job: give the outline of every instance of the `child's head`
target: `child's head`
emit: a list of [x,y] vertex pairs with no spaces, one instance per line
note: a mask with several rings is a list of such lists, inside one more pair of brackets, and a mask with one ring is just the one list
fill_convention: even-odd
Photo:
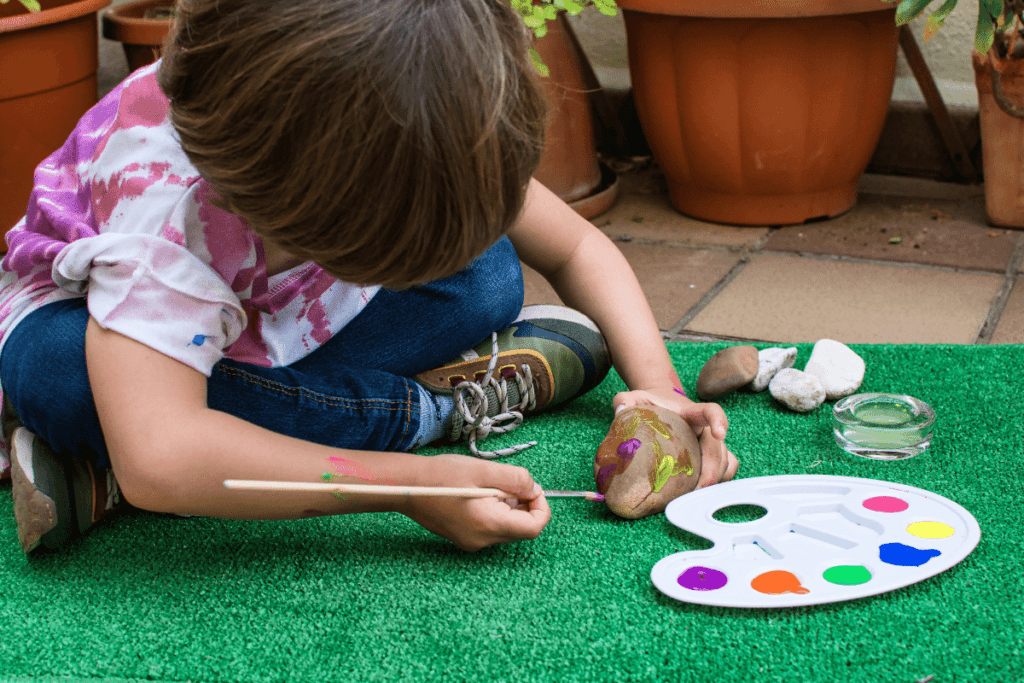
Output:
[[543,149],[546,101],[528,57],[529,37],[519,17],[501,0],[179,0],[178,21],[160,72],[160,85],[171,101],[171,119],[191,160],[229,209],[246,219],[255,231],[292,254],[315,261],[336,276],[347,281],[399,287],[451,275],[483,251],[510,227],[521,211],[528,182]]

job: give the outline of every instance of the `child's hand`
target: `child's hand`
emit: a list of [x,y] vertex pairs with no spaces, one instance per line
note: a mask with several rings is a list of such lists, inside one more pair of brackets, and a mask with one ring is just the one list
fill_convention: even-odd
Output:
[[525,468],[453,454],[430,457],[429,471],[419,483],[431,486],[497,488],[512,494],[516,498],[507,501],[496,498],[410,497],[404,513],[426,529],[450,540],[463,550],[476,551],[494,544],[536,538],[550,519],[550,509],[540,487]]
[[728,427],[728,421],[721,407],[714,403],[694,403],[673,386],[662,388],[621,392],[612,399],[616,413],[622,410],[648,404],[653,404],[678,413],[690,426],[698,437],[702,453],[701,474],[697,485],[698,489],[732,479],[738,468],[738,460],[726,447],[724,443]]

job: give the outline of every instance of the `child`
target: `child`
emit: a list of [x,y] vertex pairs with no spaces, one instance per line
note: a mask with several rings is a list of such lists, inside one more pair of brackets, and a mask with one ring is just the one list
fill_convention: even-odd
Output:
[[[543,145],[544,99],[527,56],[528,39],[519,17],[501,0],[295,0],[260,4],[245,0],[183,0],[164,61],[134,73],[85,116],[65,145],[40,165],[26,217],[9,233],[0,286],[0,373],[4,394],[4,434],[11,450],[18,533],[24,550],[62,547],[124,499],[146,510],[238,518],[285,518],[393,509],[467,550],[538,536],[551,515],[541,490],[524,468],[455,454],[427,457],[406,452],[447,437],[476,439],[517,425],[523,415],[566,402],[600,382],[612,359],[630,390],[614,397],[615,408],[653,402],[679,412],[702,437],[702,486],[733,477],[737,460],[725,449],[726,419],[720,407],[686,400],[639,284],[615,245],[531,178]],[[323,481],[488,487],[509,491],[517,500],[363,496],[344,499],[321,493],[257,493],[224,489],[224,479]],[[522,307],[521,259],[545,275],[572,309]]]

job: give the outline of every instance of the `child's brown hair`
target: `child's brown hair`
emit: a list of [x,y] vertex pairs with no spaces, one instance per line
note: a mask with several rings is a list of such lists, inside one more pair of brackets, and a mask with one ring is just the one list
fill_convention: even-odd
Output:
[[504,0],[179,0],[177,22],[158,78],[171,103],[171,120],[191,161],[219,195],[224,206],[247,220],[254,231],[296,256],[312,260],[340,279],[355,283],[403,287],[451,275],[481,253],[512,225],[521,212],[527,185],[543,149],[546,101],[528,57],[529,33]]

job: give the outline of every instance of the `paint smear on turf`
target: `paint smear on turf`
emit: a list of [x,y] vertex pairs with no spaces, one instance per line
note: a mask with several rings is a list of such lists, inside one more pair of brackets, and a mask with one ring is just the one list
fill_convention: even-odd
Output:
[[751,583],[752,588],[759,592],[772,595],[790,593],[803,595],[809,593],[809,589],[802,586],[799,579],[791,572],[779,570],[764,573],[756,577]]

